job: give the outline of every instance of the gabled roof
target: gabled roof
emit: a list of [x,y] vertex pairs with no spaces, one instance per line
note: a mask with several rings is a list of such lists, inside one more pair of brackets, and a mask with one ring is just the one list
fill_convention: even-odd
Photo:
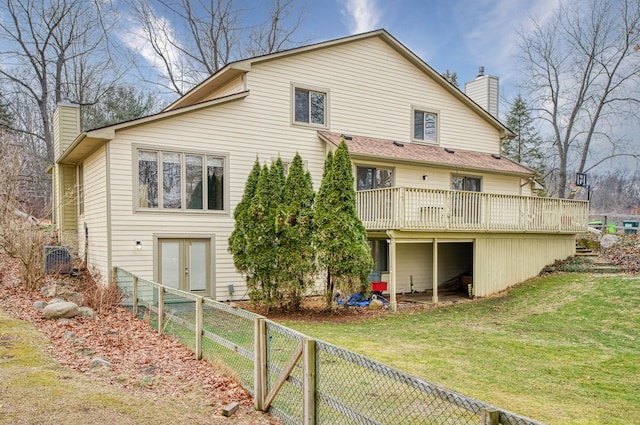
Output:
[[502,132],[505,137],[513,137],[514,135],[509,129],[467,96],[460,90],[385,30],[380,29],[373,31],[318,43],[237,61],[230,63],[191,90],[166,108],[165,111],[186,106],[202,101],[216,88],[245,73],[250,72],[253,65],[299,54],[306,53],[372,38],[379,38],[428,76]]
[[116,131],[168,118],[185,113],[244,98],[249,95],[249,91],[244,91],[232,94],[190,105],[168,111],[167,110],[154,114],[98,128],[80,133],[72,143],[56,162],[62,164],[74,164],[114,138]]
[[365,157],[387,161],[400,162],[414,162],[433,166],[469,170],[498,172],[496,173],[523,175],[530,178],[534,175],[533,171],[505,157],[493,154],[446,148],[415,143],[403,142],[352,135],[346,135],[324,131],[318,131],[319,138],[338,147],[344,137],[350,153],[353,157]]

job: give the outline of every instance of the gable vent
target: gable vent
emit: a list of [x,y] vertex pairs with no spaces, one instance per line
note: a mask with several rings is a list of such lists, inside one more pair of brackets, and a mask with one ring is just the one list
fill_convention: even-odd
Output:
[[73,270],[73,259],[72,254],[73,248],[70,246],[44,246],[43,252],[44,262],[44,273],[51,274],[70,274]]

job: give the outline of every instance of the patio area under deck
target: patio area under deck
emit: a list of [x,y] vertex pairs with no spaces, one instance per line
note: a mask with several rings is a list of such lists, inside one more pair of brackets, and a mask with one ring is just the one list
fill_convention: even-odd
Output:
[[[432,244],[431,265],[438,265],[439,244],[460,242],[476,244],[474,235],[506,235],[527,234],[531,236],[544,234],[569,236],[586,230],[588,219],[588,202],[570,200],[443,190],[436,190],[397,187],[357,192],[357,212],[365,227],[371,233],[384,233],[389,243],[389,284],[390,306],[394,312],[397,308],[397,244],[415,243]],[[438,266],[433,266],[432,271],[432,303],[437,304],[439,300],[438,289]]]

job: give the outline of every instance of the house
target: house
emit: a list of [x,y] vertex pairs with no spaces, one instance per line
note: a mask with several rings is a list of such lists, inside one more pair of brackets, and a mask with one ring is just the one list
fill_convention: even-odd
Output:
[[384,30],[380,30],[230,63],[158,114],[80,133],[78,106],[61,103],[55,113],[54,220],[63,241],[76,247],[80,256],[104,279],[109,279],[114,265],[166,285],[211,296],[221,301],[245,297],[246,287],[227,250],[227,240],[234,226],[233,212],[242,195],[246,178],[257,156],[266,163],[280,156],[286,164],[299,151],[318,189],[327,152],[345,138],[352,156],[359,214],[367,230],[377,270],[388,284],[393,307],[396,293],[431,290],[436,302],[439,288],[460,275],[469,275],[476,296],[490,295],[537,274],[546,265],[575,253],[575,235],[586,228],[588,207],[586,202],[535,197],[532,171],[501,156],[501,141],[514,135],[488,111],[497,103],[497,83],[482,74],[471,88],[481,94],[477,104]]

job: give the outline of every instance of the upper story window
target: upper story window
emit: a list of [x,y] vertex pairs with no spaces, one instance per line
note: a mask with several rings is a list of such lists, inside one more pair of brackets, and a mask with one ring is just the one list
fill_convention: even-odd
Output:
[[223,211],[225,207],[225,157],[221,156],[141,149],[137,153],[137,170],[138,174],[137,185],[137,209],[204,211]]
[[414,110],[414,114],[413,139],[430,143],[438,143],[438,117],[437,113],[418,110]]
[[481,192],[481,178],[477,177],[461,176],[452,176],[452,190],[465,191]]
[[294,122],[300,124],[307,124],[325,127],[327,122],[327,91],[313,90],[296,87],[294,90]]
[[363,166],[358,166],[356,170],[356,189],[359,191],[380,188],[388,188],[393,186],[393,170],[391,169],[379,168]]

